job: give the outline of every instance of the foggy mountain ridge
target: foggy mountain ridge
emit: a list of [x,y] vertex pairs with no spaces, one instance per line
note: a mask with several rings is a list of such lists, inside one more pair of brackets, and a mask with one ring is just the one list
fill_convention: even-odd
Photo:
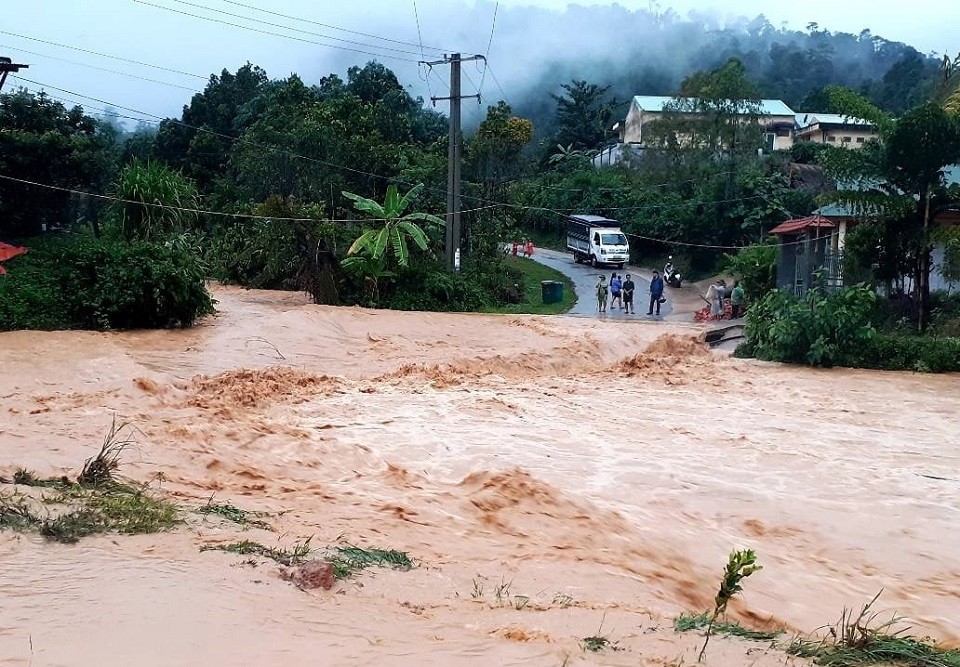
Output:
[[[805,96],[825,85],[837,84],[866,92],[875,103],[895,113],[909,107],[923,94],[923,85],[936,74],[937,60],[908,45],[876,36],[866,29],[859,34],[835,32],[811,22],[806,32],[772,25],[764,16],[721,19],[715,12],[692,12],[683,18],[672,10],[659,11],[655,8],[631,10],[619,5],[569,5],[563,12],[536,7],[500,5],[490,54],[491,76],[483,76],[481,66],[464,63],[463,93],[471,94],[483,79],[483,108],[464,102],[464,125],[467,129],[479,122],[486,107],[505,97],[518,115],[532,119],[539,137],[551,128],[555,104],[549,93],[561,93],[560,84],[576,79],[610,87],[610,95],[625,104],[635,95],[673,95],[685,75],[717,67],[731,57],[739,57],[765,97],[781,99],[797,111],[824,111],[803,106]],[[473,6],[436,2],[420,9],[425,43],[452,42],[475,47],[462,53],[485,53],[494,2],[476,2]],[[404,83],[414,83],[414,93],[427,96],[422,73],[384,63],[394,68]],[[448,95],[440,80],[449,74],[442,66],[430,80],[434,95]],[[444,26],[441,40],[429,27]],[[416,31],[401,38],[417,41]]]

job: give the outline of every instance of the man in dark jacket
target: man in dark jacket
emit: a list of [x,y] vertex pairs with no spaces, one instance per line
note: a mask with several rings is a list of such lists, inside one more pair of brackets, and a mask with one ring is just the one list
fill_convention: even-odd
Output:
[[664,287],[664,283],[658,272],[654,270],[653,276],[650,282],[650,286],[649,290],[650,294],[650,301],[647,315],[654,315],[654,306],[656,309],[656,314],[660,315],[660,309],[661,299],[663,295]]

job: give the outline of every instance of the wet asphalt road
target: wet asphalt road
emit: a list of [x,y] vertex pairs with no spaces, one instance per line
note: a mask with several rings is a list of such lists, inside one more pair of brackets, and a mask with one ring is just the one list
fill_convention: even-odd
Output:
[[637,314],[627,315],[618,308],[611,309],[608,301],[608,311],[603,317],[610,319],[648,319],[657,320],[673,312],[668,290],[666,294],[667,302],[661,305],[661,317],[646,315],[649,302],[649,281],[645,276],[647,271],[628,265],[621,270],[610,267],[592,268],[585,264],[575,264],[571,253],[563,253],[551,250],[536,248],[533,256],[534,260],[561,272],[569,277],[574,283],[578,299],[566,314],[584,316],[599,316],[595,294],[595,287],[601,273],[605,275],[609,283],[611,273],[615,271],[622,276],[630,273],[636,285],[634,303]]

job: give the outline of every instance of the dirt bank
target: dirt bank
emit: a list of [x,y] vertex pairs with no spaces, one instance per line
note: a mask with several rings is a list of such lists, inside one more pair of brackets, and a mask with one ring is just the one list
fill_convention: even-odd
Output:
[[[729,550],[753,547],[765,569],[749,579],[732,615],[747,623],[811,631],[884,589],[881,606],[909,616],[920,633],[960,644],[960,547],[955,413],[960,397],[957,377],[788,368],[715,356],[691,342],[693,327],[566,318],[397,313],[309,306],[297,295],[218,288],[221,313],[194,330],[116,334],[23,332],[0,335],[0,476],[23,466],[46,476],[71,472],[98,447],[113,415],[136,424],[138,447],[128,452],[122,472],[194,507],[210,498],[266,513],[273,531],[202,520],[165,535],[95,537],[69,547],[3,531],[0,543],[0,665],[288,664],[306,659],[322,664],[669,664],[694,662],[697,637],[672,632],[674,614],[708,608]],[[407,572],[371,569],[326,591],[304,592],[280,579],[276,567],[243,565],[244,558],[199,547],[243,538],[282,547],[311,536],[313,544],[353,543],[408,551],[419,566]],[[756,644],[723,638],[711,642],[707,665],[783,665],[783,653],[755,653]],[[599,632],[623,650],[585,654],[579,640]]]

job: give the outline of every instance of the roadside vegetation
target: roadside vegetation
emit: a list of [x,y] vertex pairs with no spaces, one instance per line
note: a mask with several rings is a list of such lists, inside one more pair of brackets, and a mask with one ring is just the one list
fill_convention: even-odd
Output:
[[[517,281],[515,291],[520,298],[518,302],[482,308],[482,312],[520,314],[556,314],[568,311],[574,304],[577,298],[573,283],[567,276],[551,268],[530,259],[509,257],[503,259],[508,276],[513,276]],[[541,285],[542,281],[558,281],[563,283],[563,298],[559,303],[543,304]]]

